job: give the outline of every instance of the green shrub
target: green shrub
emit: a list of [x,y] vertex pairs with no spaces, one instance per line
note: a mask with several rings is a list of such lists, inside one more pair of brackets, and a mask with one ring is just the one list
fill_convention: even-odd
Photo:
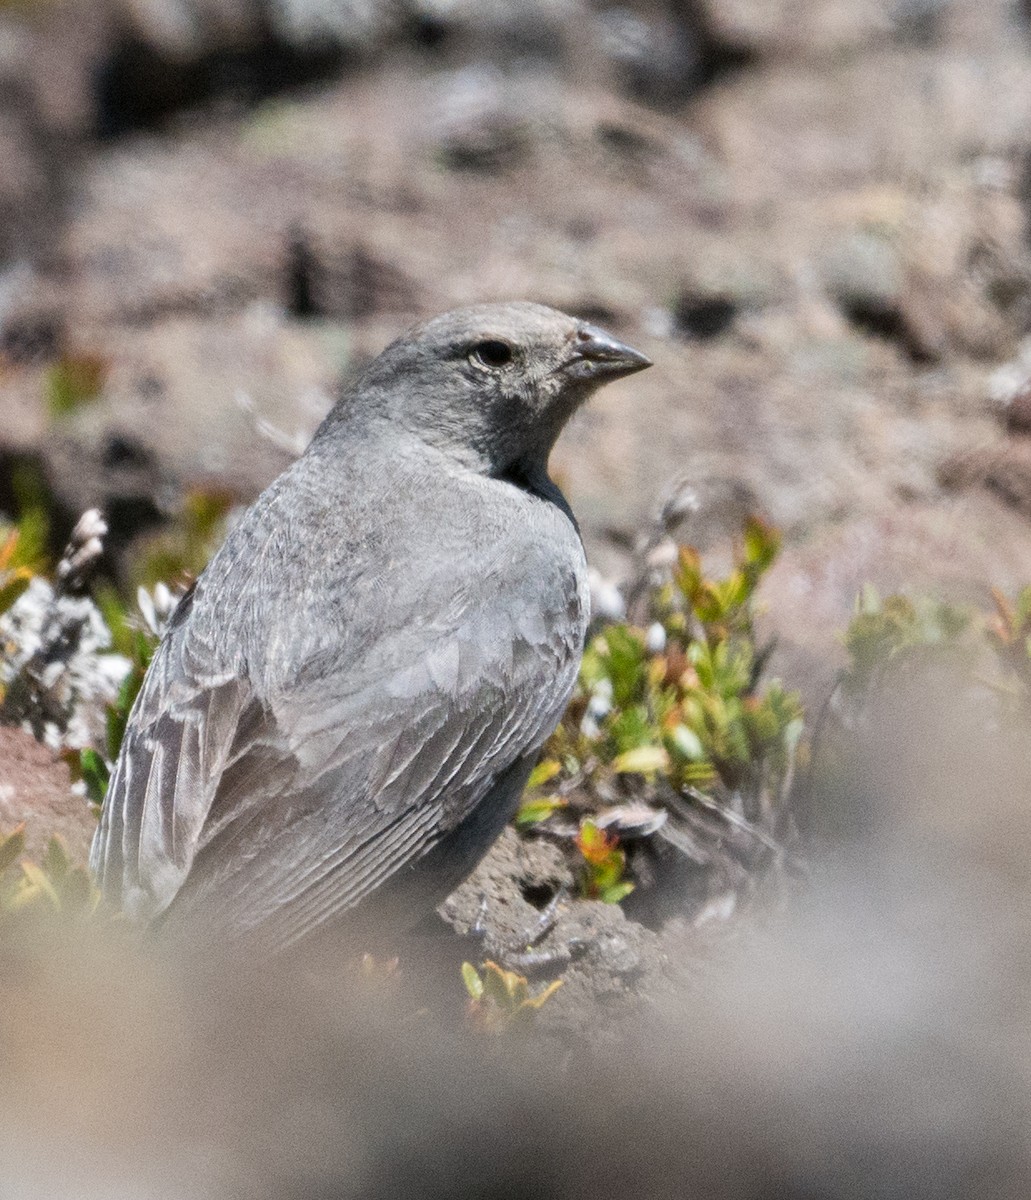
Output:
[[759,519],[747,521],[733,570],[722,580],[707,577],[696,549],[680,547],[666,578],[651,587],[642,624],[614,623],[594,634],[586,648],[577,691],[565,717],[546,747],[517,821],[523,828],[557,825],[569,829],[570,812],[580,820],[571,833],[585,860],[583,891],[612,901],[625,897],[633,884],[616,871],[617,833],[672,835],[666,821],[679,822],[686,807],[764,829],[772,841],[789,787],[804,720],[800,698],[775,681],[761,682],[769,647],[760,646],[755,629],[756,591],[779,550],[779,536]]

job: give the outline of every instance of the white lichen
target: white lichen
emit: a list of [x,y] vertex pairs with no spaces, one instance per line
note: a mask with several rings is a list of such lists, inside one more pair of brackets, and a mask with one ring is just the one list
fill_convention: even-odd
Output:
[[5,715],[56,751],[89,746],[103,729],[105,706],[114,701],[131,664],[123,655],[111,653],[112,635],[99,609],[87,595],[75,590],[101,556],[107,526],[98,510],[84,512],[56,569],[54,584],[37,575],[16,602],[0,618],[0,684],[4,697]]

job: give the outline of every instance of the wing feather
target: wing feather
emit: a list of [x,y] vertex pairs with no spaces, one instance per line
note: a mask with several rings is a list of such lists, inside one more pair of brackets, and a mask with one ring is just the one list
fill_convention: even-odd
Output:
[[[281,612],[264,610],[255,598],[268,585],[261,573],[270,537],[255,551],[255,530],[246,524],[218,556],[182,608],[160,647],[133,710],[91,857],[104,892],[136,915],[175,921],[204,913],[235,931],[261,928],[282,945],[354,906],[456,831],[478,807],[508,794],[503,784],[521,773],[560,717],[575,681],[587,609],[581,547],[565,516],[546,504],[569,539],[561,555],[529,543],[522,554],[504,553],[502,537],[460,580],[449,571],[447,555],[407,609],[382,604],[380,580],[355,568],[339,584],[338,608],[313,624],[310,572],[297,571],[298,592],[286,595]],[[317,547],[298,551],[318,561]]]

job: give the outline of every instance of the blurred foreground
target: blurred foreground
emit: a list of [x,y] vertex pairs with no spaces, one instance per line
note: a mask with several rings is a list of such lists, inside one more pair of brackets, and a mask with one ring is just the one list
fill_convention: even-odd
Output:
[[1031,1189],[1031,1079],[1027,764],[1011,740],[978,731],[976,699],[924,677],[869,719],[852,741],[849,770],[821,783],[827,827],[812,884],[778,913],[716,935],[668,933],[662,941],[666,981],[617,1029],[562,1029],[561,989],[523,1032],[493,1037],[463,1019],[459,976],[438,976],[413,952],[385,979],[323,960],[291,964],[203,964],[141,951],[115,928],[105,937],[27,927],[0,946],[0,1055],[5,1066],[0,1138],[6,1197],[29,1198],[433,1197],[502,1196],[740,1197],[1025,1197]]

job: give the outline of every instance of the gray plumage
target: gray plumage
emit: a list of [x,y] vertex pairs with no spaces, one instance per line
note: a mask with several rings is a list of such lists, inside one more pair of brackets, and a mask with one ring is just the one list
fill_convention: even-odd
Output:
[[427,322],[388,347],[330,413],[304,455],[273,483],[235,526],[172,619],[133,709],[92,849],[91,866],[105,895],[137,919],[198,926],[227,937],[256,934],[270,947],[287,946],[360,906],[393,927],[414,923],[465,877],[510,818],[536,756],[560,718],[575,682],[588,616],[586,566],[578,531],[566,502],[547,474],[547,455],[566,420],[600,382],[648,366],[648,360],[591,326],[541,305],[510,304],[458,310]]

